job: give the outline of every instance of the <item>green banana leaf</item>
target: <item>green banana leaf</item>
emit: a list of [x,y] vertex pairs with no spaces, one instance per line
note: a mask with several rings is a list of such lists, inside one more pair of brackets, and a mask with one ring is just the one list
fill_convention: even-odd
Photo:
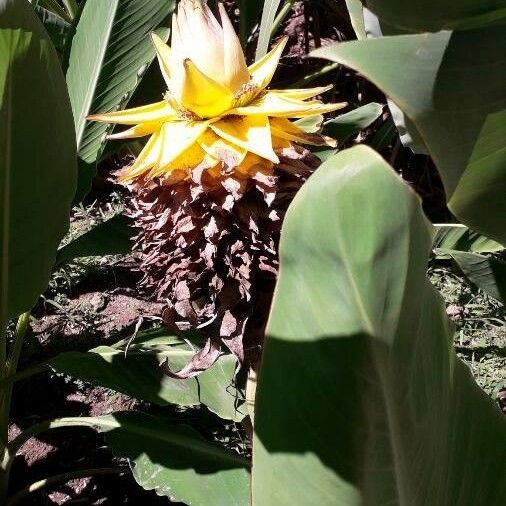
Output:
[[[78,186],[75,200],[80,201],[87,194],[96,171],[96,163],[102,149],[105,134],[112,129],[108,124],[89,122],[85,119],[89,114],[113,111],[124,107],[156,54],[148,34],[159,27],[173,9],[175,4],[174,0],[87,0],[79,20],[72,42],[67,73],[67,82],[74,115],[79,159],[79,173]],[[167,39],[169,31],[165,28],[161,28],[160,34]]]
[[443,250],[443,252],[449,255],[457,264],[467,279],[474,285],[504,305],[506,298],[506,262],[490,257],[469,252],[450,250]]
[[72,113],[64,79],[56,52],[50,39],[27,0],[0,0],[0,258],[0,326],[10,318],[28,310],[35,304],[40,293],[46,288],[54,262],[57,248],[69,225],[69,209],[75,190],[76,166],[76,149],[74,137]]
[[446,316],[443,303],[425,275],[432,242],[431,226],[423,215],[419,199],[377,153],[364,145],[345,150],[325,162],[298,193],[284,220],[280,249],[280,271],[269,322],[256,399],[252,489],[254,506],[323,504],[345,506],[398,504],[408,506],[498,506],[506,503],[506,423],[497,406],[479,389],[466,366],[456,356],[452,348],[453,328]]
[[437,258],[450,258],[450,256],[441,250],[454,250],[475,253],[494,253],[503,251],[504,247],[495,241],[473,231],[461,224],[434,224],[435,234],[433,248],[436,252]]
[[225,449],[220,445],[206,441],[200,434],[189,426],[171,423],[160,417],[134,411],[128,411],[97,417],[63,418],[50,424],[50,428],[70,426],[79,426],[90,427],[104,433],[105,439],[116,456],[129,458],[134,478],[144,489],[156,491],[157,495],[169,497],[171,501],[196,506],[248,506],[250,493],[249,480],[249,462],[236,453]]
[[[161,363],[168,361],[173,370],[179,370],[190,360],[195,353],[186,342],[162,329],[154,333],[151,331],[139,333],[131,346],[120,349],[107,346],[100,346],[87,352],[69,352],[60,354],[49,361],[50,367],[56,371],[98,385],[162,406],[173,404],[184,406],[194,406],[202,404],[222,418],[240,422],[245,417],[245,410],[233,384],[237,361],[232,355],[222,355],[213,366],[198,376],[182,380],[172,378],[164,374],[160,367]],[[136,344],[140,339],[142,344]],[[151,340],[145,341],[145,337]]]
[[503,26],[489,26],[481,29],[395,36],[343,43],[328,46],[314,51],[312,55],[341,63],[361,73],[386,93],[414,124],[440,173],[446,190],[449,208],[466,225],[502,243],[506,243],[506,230],[503,217],[506,213],[506,148],[506,97],[503,84],[506,80],[506,38]]

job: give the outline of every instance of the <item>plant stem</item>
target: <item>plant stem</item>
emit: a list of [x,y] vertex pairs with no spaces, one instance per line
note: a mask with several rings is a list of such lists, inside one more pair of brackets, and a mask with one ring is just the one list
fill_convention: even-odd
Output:
[[13,340],[11,351],[7,361],[6,368],[6,376],[12,375],[16,372],[20,354],[24,341],[24,337],[29,324],[30,318],[30,311],[22,314],[18,319]]
[[[8,382],[3,390],[0,390],[0,503],[5,504],[8,486],[10,464],[12,459],[8,443],[8,431],[10,408],[13,387],[12,382]],[[13,376],[16,372],[17,367],[26,331],[28,327],[30,319],[30,310],[20,316],[17,322],[10,353],[5,362],[1,364],[3,372],[1,379],[7,378]]]
[[15,506],[21,500],[32,493],[48,486],[59,482],[99,475],[118,474],[124,473],[128,471],[128,467],[118,467],[114,468],[106,468],[88,469],[64,473],[37,481],[15,493],[7,502],[7,506]]
[[[30,312],[26,312],[19,317],[17,322],[10,353],[5,363],[2,379],[11,376],[15,374],[24,340],[24,337],[30,321]],[[12,393],[12,383],[9,383],[0,395],[0,405],[1,409],[0,416],[0,440],[5,445],[7,442],[7,436],[9,417],[10,405]]]

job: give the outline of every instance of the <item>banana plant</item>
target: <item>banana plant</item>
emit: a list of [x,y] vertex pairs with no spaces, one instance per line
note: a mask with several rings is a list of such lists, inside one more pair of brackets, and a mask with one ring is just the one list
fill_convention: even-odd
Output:
[[[497,242],[472,235],[440,234],[437,242],[416,196],[376,152],[362,146],[337,153],[334,147],[320,157],[328,159],[301,189],[289,209],[281,231],[280,269],[263,352],[254,412],[253,462],[203,438],[195,429],[141,412],[121,412],[99,417],[64,417],[36,423],[8,442],[7,430],[13,383],[50,369],[162,406],[204,407],[230,423],[247,422],[244,386],[237,377],[238,358],[231,353],[216,355],[213,367],[179,380],[174,375],[194,354],[194,346],[207,347],[199,335],[156,330],[87,351],[63,353],[20,371],[17,366],[32,309],[54,268],[81,256],[125,252],[131,239],[123,217],[116,217],[61,248],[61,240],[68,229],[70,206],[85,197],[112,130],[107,125],[87,122],[89,116],[111,124],[126,121],[132,127],[118,137],[154,134],[131,169],[144,176],[154,167],[161,174],[177,161],[184,167],[200,156],[208,162],[231,162],[223,153],[234,145],[245,175],[255,165],[267,171],[278,159],[271,146],[273,134],[285,147],[294,141],[330,142],[320,135],[321,114],[341,107],[307,100],[317,94],[310,90],[263,91],[273,74],[285,40],[266,56],[270,39],[294,5],[293,1],[266,0],[262,8],[240,1],[243,45],[258,25],[257,61],[248,67],[230,21],[220,5],[221,26],[230,42],[214,61],[208,46],[192,55],[209,76],[164,45],[169,33],[167,19],[176,3],[168,0],[56,1],[0,0],[0,331],[0,503],[14,506],[43,484],[84,476],[131,472],[123,466],[71,472],[51,477],[9,496],[9,476],[16,453],[29,438],[63,427],[89,427],[101,432],[115,456],[127,458],[138,485],[175,501],[204,506],[229,506],[302,504],[503,505],[506,501],[506,425],[497,408],[478,387],[451,347],[453,330],[439,298],[425,276],[431,247],[455,260],[474,282],[499,299],[504,296],[504,264],[481,254],[502,248]],[[359,4],[351,0],[346,3],[362,40],[320,50],[317,54],[361,71],[391,96],[412,121],[441,171],[454,211],[468,224],[498,240],[504,239],[495,211],[504,209],[499,194],[504,185],[503,101],[495,88],[504,70],[497,58],[504,12],[490,2],[477,10],[468,2],[430,6],[411,0],[396,9],[383,0],[367,2],[382,24],[409,33],[367,41]],[[157,52],[168,93],[153,106],[123,112]],[[382,112],[382,105],[373,103],[323,123],[324,132],[343,140],[375,121]],[[214,44],[217,30],[209,11],[196,1],[207,19],[199,40]],[[491,70],[489,81],[467,71],[472,57]],[[164,137],[166,130],[182,142],[172,150]],[[406,59],[423,64],[398,72]],[[455,94],[451,86],[455,71],[462,79]],[[180,157],[183,143],[192,149],[192,158]],[[291,124],[285,117],[295,112],[305,118]],[[181,39],[194,51],[188,32]],[[466,240],[471,251],[458,250]]]

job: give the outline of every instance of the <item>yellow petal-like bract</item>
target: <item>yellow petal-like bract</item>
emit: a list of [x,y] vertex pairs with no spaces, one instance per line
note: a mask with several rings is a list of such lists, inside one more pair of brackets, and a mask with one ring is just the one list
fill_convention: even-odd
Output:
[[131,127],[109,137],[115,139],[151,136],[135,162],[123,172],[119,180],[126,182],[138,177],[159,178],[162,183],[169,184],[191,176],[194,169],[205,169],[213,177],[232,171],[240,178],[254,175],[256,171],[269,169],[279,160],[275,150],[289,147],[292,143],[320,145],[329,140],[317,134],[308,134],[300,129],[288,119],[322,114],[340,109],[347,104],[324,104],[313,98],[331,88],[267,90],[286,43],[286,37],[277,43],[268,55],[248,67],[238,38],[222,4],[219,5],[220,23],[203,0],[181,0],[177,12],[173,15],[171,48],[153,32],[152,38],[161,71],[168,89],[163,101],[137,108],[89,116],[90,120],[126,125]]

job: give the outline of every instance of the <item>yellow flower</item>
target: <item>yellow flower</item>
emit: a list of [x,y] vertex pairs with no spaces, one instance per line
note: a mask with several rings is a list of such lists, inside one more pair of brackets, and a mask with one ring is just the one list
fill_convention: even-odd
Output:
[[267,90],[287,40],[283,39],[264,57],[248,67],[238,38],[222,4],[219,4],[221,25],[206,4],[200,0],[181,0],[177,13],[173,15],[171,47],[167,46],[156,34],[152,34],[160,68],[168,89],[162,101],[133,109],[90,116],[91,120],[132,126],[125,131],[109,136],[112,140],[147,136],[151,136],[135,162],[121,175],[120,180],[126,182],[138,177],[159,178],[165,184],[171,184],[191,176],[193,169],[204,169],[212,176],[233,172],[238,177],[247,177],[258,170],[268,170],[279,161],[275,150],[288,147],[293,143],[310,144],[325,144],[326,140],[321,136],[304,132],[288,119],[322,114],[342,108],[347,104],[324,104],[313,98],[332,87],[306,89]]

